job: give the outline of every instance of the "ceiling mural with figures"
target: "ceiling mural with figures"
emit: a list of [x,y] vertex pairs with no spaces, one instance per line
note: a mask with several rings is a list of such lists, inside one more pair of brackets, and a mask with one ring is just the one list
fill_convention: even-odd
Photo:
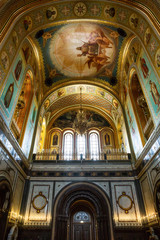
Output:
[[[77,1],[66,1],[54,2],[42,0],[43,6],[41,4],[32,8],[17,18],[12,16],[6,25],[4,23],[0,40],[6,32],[12,21],[14,22],[13,29],[7,34],[5,43],[1,45],[0,56],[0,82],[4,83],[11,66],[16,57],[16,54],[25,38],[31,39],[33,49],[29,51],[36,52],[37,61],[41,69],[41,77],[39,78],[42,94],[45,98],[51,91],[51,87],[55,87],[57,82],[59,84],[70,81],[77,81],[77,79],[92,81],[111,89],[116,96],[120,95],[123,85],[123,81],[121,63],[123,64],[123,55],[126,44],[132,36],[137,36],[139,40],[143,43],[159,75],[160,75],[159,53],[160,51],[158,41],[158,37],[152,29],[151,22],[157,14],[150,14],[151,19],[146,19],[142,12],[138,12],[136,8],[133,8],[131,2],[122,6],[115,2],[106,1],[102,1],[100,6],[96,1],[79,2]],[[19,11],[23,11],[21,7],[25,1],[26,9],[28,4],[39,4],[32,0],[19,1],[12,0],[8,1],[2,1],[2,7],[0,11],[1,20],[0,27],[5,17],[5,9],[9,2],[16,3],[16,6],[13,4],[9,7],[13,9],[19,7]],[[152,5],[152,10],[156,11],[157,1],[155,0]],[[142,0],[143,4],[149,4],[147,0]],[[154,21],[155,27],[157,26],[157,21]],[[88,33],[85,29],[88,28]]]
[[[74,111],[70,111],[62,115],[55,120],[52,126],[53,127],[58,127],[62,129],[67,128],[75,128],[73,127],[78,111],[76,110],[72,110]],[[107,120],[98,114],[92,111],[87,110],[86,112],[85,110],[85,114],[88,124],[88,128],[95,127],[100,128],[100,129],[104,127],[111,127]]]
[[35,37],[41,50],[42,58],[45,65],[44,69],[45,71],[45,82],[46,86],[50,86],[57,81],[67,77],[75,78],[92,77],[98,77],[102,80],[106,81],[113,86],[117,84],[116,73],[117,75],[117,67],[119,52],[121,48],[123,40],[126,36],[126,32],[119,28],[110,27],[105,25],[96,24],[87,22],[80,22],[78,23],[73,23],[60,26],[57,26],[38,31],[35,35]]

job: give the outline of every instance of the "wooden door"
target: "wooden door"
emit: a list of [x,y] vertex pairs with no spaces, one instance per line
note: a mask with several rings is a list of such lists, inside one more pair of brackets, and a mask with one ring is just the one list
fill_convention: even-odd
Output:
[[81,224],[74,224],[73,227],[73,240],[91,240],[91,224],[85,223]]

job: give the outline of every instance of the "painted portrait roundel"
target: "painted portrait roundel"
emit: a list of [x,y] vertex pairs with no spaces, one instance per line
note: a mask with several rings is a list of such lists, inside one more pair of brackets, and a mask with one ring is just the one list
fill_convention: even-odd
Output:
[[115,58],[116,54],[116,46],[114,40],[110,35],[109,29],[103,27],[97,24],[85,23],[75,23],[64,26],[56,32],[51,40],[49,48],[49,52],[50,56],[52,62],[59,71],[65,75],[70,77],[74,77],[95,76],[107,67],[108,68],[113,62]]

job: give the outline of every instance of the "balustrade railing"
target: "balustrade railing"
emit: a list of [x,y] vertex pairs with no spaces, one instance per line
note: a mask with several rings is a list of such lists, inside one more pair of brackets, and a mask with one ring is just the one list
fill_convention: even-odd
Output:
[[75,154],[69,154],[60,152],[53,151],[50,149],[43,149],[43,151],[39,152],[34,155],[34,160],[53,160],[57,161],[61,160],[65,161],[76,160],[80,161],[91,160],[95,161],[98,160],[108,161],[109,160],[129,160],[129,154],[125,152],[120,149],[115,149],[111,148],[113,149],[108,149],[104,152],[98,153],[100,154],[87,153],[86,155],[74,153]]

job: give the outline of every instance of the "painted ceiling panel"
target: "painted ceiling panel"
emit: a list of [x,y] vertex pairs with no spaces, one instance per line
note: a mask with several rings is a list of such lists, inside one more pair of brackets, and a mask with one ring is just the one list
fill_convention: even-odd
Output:
[[117,84],[116,76],[119,51],[120,51],[124,37],[127,35],[123,32],[123,37],[118,33],[122,30],[109,26],[103,25],[86,22],[79,22],[53,27],[38,31],[35,35],[41,50],[42,60],[44,65],[45,75],[45,83],[48,87],[60,80],[68,78],[74,78],[93,77],[97,77],[109,83],[113,86]]
[[[52,126],[53,127],[58,127],[62,129],[69,127],[72,128],[77,115],[78,111],[74,110],[75,111],[70,111],[66,113],[63,114],[55,120]],[[94,127],[101,128],[106,127],[110,127],[110,123],[109,125],[108,121],[98,114],[92,111],[88,111],[83,111],[85,114],[87,120],[88,126],[89,128]]]

